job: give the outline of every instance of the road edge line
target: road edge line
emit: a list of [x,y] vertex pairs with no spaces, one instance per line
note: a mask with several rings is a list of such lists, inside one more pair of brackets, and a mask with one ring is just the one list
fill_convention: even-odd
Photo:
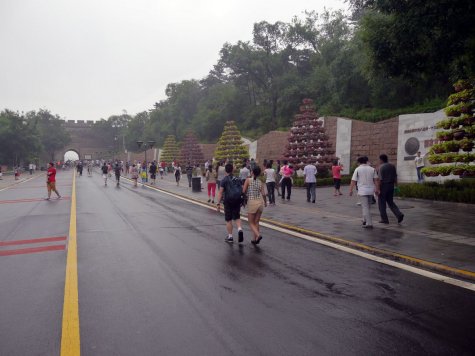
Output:
[[[475,284],[465,280],[475,281],[475,273],[471,271],[467,271],[421,259],[386,250],[376,248],[363,244],[318,232],[279,222],[266,218],[261,218],[260,225],[272,229],[292,235],[292,236],[301,238],[318,243],[369,259],[374,261],[393,266],[418,274],[474,291],[475,291]],[[205,202],[160,188],[144,184],[142,186],[201,206],[212,210],[216,210],[214,206]],[[434,275],[432,276],[427,275],[418,272],[417,267],[422,272]],[[455,279],[449,276],[461,277],[463,280]],[[247,218],[241,216],[241,219],[247,221]],[[132,182],[129,178],[124,177],[127,181]],[[435,272],[444,273],[442,274],[436,274]]]
[[45,175],[47,173],[41,173],[39,174],[34,176],[26,179],[19,182],[16,182],[9,185],[5,187],[0,189],[0,192],[6,190],[7,190],[17,185],[19,185],[27,182],[40,177],[41,176]]
[[77,238],[76,215],[76,188],[75,184],[76,178],[75,172],[73,170],[73,181],[71,197],[70,228],[69,226],[69,239],[67,247],[67,254],[65,280],[64,299],[63,307],[62,324],[61,349],[60,356],[80,356],[80,341],[79,318],[78,295],[77,251]]

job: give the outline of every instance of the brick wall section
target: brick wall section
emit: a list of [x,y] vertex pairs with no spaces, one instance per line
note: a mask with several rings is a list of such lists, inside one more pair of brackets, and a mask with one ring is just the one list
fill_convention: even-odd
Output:
[[283,155],[288,141],[289,132],[272,131],[260,137],[257,141],[257,145],[256,162],[262,163],[265,159],[274,161],[283,159]]
[[398,127],[399,117],[393,118],[376,123],[372,123],[354,120],[352,123],[351,161],[353,164],[359,156],[365,155],[369,157],[370,162],[377,166],[379,159],[379,155],[383,153],[387,154],[389,158],[389,161],[396,165],[397,161]]
[[205,161],[208,160],[212,161],[211,160],[214,156],[214,154],[217,144],[199,144],[200,147],[203,153]]

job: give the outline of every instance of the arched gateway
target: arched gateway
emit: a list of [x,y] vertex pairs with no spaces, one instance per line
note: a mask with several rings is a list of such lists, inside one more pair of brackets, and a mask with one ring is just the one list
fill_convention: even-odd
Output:
[[63,160],[66,152],[71,151],[76,152],[80,160],[91,159],[112,158],[114,154],[114,142],[105,142],[108,141],[95,136],[93,130],[93,121],[87,121],[79,120],[77,121],[69,120],[64,122],[63,126],[70,135],[72,140],[66,146],[55,152],[55,158]]

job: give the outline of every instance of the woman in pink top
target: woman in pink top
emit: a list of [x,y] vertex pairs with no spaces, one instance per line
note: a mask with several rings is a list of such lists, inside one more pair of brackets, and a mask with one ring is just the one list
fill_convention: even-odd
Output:
[[343,167],[342,165],[338,163],[338,160],[333,161],[332,172],[334,184],[335,189],[334,196],[341,195],[342,195],[341,190],[340,192],[341,178],[341,171]]

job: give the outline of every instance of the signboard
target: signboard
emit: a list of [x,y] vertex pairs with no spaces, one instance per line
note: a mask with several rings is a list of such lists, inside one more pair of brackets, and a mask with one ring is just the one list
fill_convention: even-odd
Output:
[[399,115],[398,142],[397,167],[398,175],[398,181],[403,182],[417,182],[417,175],[414,161],[416,154],[420,151],[423,156],[427,154],[431,146],[439,142],[436,138],[436,123],[446,118],[445,113],[441,110],[434,113],[415,114],[403,115]]
[[91,160],[92,159],[92,155],[88,154],[85,154],[84,157],[85,160]]

